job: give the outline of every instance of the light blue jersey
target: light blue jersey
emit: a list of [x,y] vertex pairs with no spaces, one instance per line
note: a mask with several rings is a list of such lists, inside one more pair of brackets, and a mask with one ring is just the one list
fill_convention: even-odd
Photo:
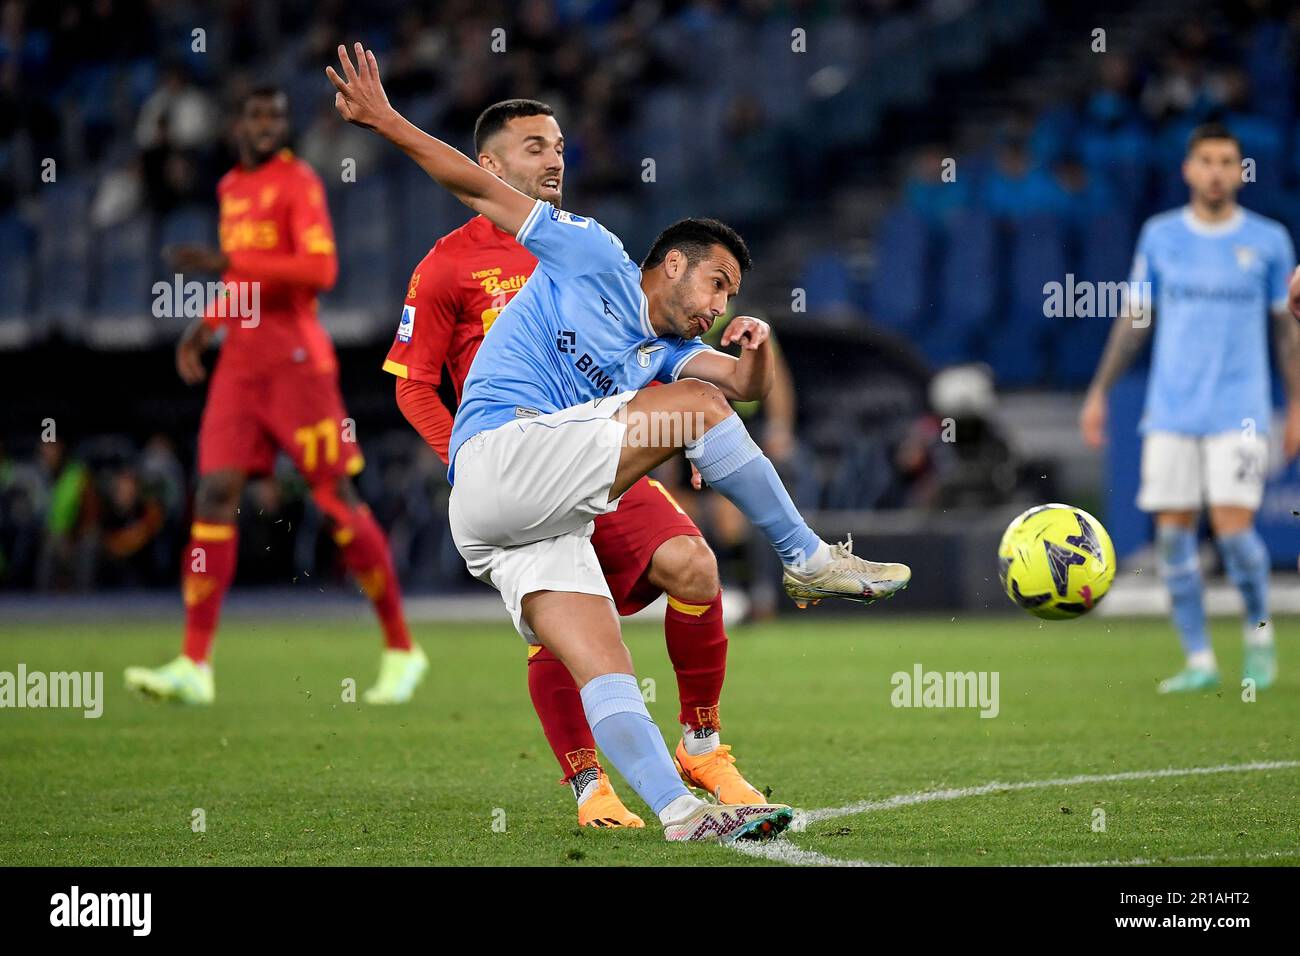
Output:
[[688,359],[711,348],[697,339],[658,336],[650,325],[647,300],[640,286],[641,270],[625,253],[620,240],[594,220],[566,213],[539,199],[515,238],[539,259],[537,268],[500,314],[484,338],[466,379],[451,438],[449,479],[454,481],[455,453],[470,437],[515,419],[550,413],[598,398],[644,387],[651,381],[675,381]]
[[1144,224],[1138,242],[1130,281],[1150,281],[1155,314],[1153,355],[1141,432],[1160,431],[1199,435],[1241,430],[1251,420],[1257,433],[1267,432],[1272,414],[1269,351],[1270,311],[1285,308],[1289,277],[1295,265],[1293,247],[1285,226],[1241,208],[1223,223],[1207,224],[1195,219],[1188,207],[1155,215]]

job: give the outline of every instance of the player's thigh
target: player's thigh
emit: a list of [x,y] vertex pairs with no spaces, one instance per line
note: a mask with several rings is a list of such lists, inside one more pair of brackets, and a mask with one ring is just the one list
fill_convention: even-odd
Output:
[[1262,501],[1268,466],[1269,451],[1267,440],[1262,436],[1233,431],[1207,437],[1203,442],[1204,449],[1203,464],[1207,502],[1213,511],[1219,511],[1221,519],[1231,526],[1236,525],[1246,513],[1251,513],[1244,524],[1235,528],[1239,531],[1249,524]]
[[[619,614],[626,615],[639,611],[665,592],[685,601],[708,589],[708,580],[717,580],[716,561],[695,524],[668,490],[655,479],[640,479],[621,497],[617,510],[596,518],[592,544]],[[712,600],[716,587],[703,601]]]
[[531,592],[524,596],[522,607],[523,619],[538,641],[563,662],[580,688],[596,677],[613,673],[633,674],[633,666],[629,652],[622,640],[617,618],[610,600],[595,595],[577,592],[544,590]]
[[569,592],[594,596],[604,602],[613,614],[613,605],[608,585],[597,561],[590,539],[592,530],[590,522],[580,531],[518,546],[499,547],[467,535],[452,521],[453,537],[471,575],[492,586],[499,591],[518,633],[529,644],[542,643],[523,614],[525,599],[530,594],[543,591]]
[[264,426],[260,410],[265,400],[266,386],[265,381],[252,377],[242,377],[229,372],[219,361],[210,385],[201,420],[198,439],[198,470],[201,482],[204,476],[233,472],[246,475],[269,473],[274,462],[275,447],[273,438]]
[[261,413],[267,431],[273,435],[276,443],[293,461],[297,469],[312,486],[337,486],[338,479],[359,473],[364,465],[356,436],[355,423],[347,415],[338,385],[337,376],[333,374],[295,370],[277,374],[268,390],[267,401]]
[[458,449],[454,471],[455,480],[449,504],[449,519],[456,542],[470,539],[505,548],[575,532],[587,526],[595,516],[608,513],[619,505],[612,490],[624,426],[615,420],[616,413],[636,393],[624,393],[532,418],[513,421],[471,437]]
[[724,394],[716,386],[696,379],[686,379],[672,384],[640,390],[619,415],[626,426],[614,490],[615,495],[622,494],[635,482],[666,461],[689,444],[699,440],[705,432],[734,413]]
[[1140,488],[1137,503],[1140,510],[1152,512],[1199,511],[1204,497],[1201,439],[1197,436],[1163,432],[1151,432],[1145,436],[1142,443]]

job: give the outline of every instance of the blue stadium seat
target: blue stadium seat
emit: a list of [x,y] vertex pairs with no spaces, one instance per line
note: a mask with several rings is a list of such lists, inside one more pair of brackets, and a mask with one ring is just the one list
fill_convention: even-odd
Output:
[[806,291],[806,305],[809,312],[814,313],[849,307],[854,304],[854,284],[848,266],[842,256],[830,251],[825,251],[813,255],[805,261],[798,279],[798,287]]
[[27,315],[29,311],[33,260],[31,230],[15,215],[0,217],[0,260],[4,266],[0,271],[0,318],[13,318]]
[[139,216],[108,230],[96,237],[94,284],[92,292],[92,309],[101,315],[114,316],[138,316],[151,314],[152,294],[150,289],[159,276],[153,268],[152,228],[147,218]]
[[214,246],[218,241],[216,218],[212,208],[206,205],[193,205],[181,208],[169,214],[162,222],[159,237],[160,244],[164,247],[182,243],[200,243]]
[[37,313],[44,318],[79,319],[86,305],[89,285],[89,261],[90,239],[88,230],[68,228],[68,223],[86,223],[91,196],[91,185],[84,177],[66,176],[48,186],[41,194],[42,199],[37,244]]
[[384,301],[396,301],[391,270],[390,233],[391,225],[388,184],[385,177],[372,175],[336,187],[329,199],[334,221],[340,224],[336,231],[340,261],[339,287],[333,300],[355,308],[371,308]]
[[1044,315],[1045,285],[1052,282],[1065,283],[1067,270],[1066,232],[1060,218],[1048,215],[1036,215],[1012,224],[1009,262],[1008,309],[988,340],[985,358],[993,369],[999,385],[1012,387],[1029,385],[1048,379],[1049,369],[1046,342],[1049,334],[1061,329],[1058,319],[1050,319]]
[[[1126,212],[1112,212],[1090,218],[1083,225],[1080,236],[1080,252],[1077,279],[1098,283],[1126,282],[1131,263],[1135,238],[1134,222]],[[1098,362],[1114,318],[1113,312],[1099,310],[1091,317],[1076,317],[1062,320],[1059,330],[1052,335],[1051,355],[1054,361],[1053,384],[1061,387],[1082,388],[1090,381]]]
[[[877,261],[870,297],[871,317],[878,323],[907,335],[918,335],[932,302],[929,283],[929,235],[927,226],[922,216],[908,207],[900,206],[891,211],[881,223],[875,245]],[[807,285],[811,304],[815,286]],[[847,269],[843,276],[847,282]]]
[[940,262],[927,278],[928,282],[938,281],[939,288],[937,318],[922,339],[922,348],[933,363],[943,365],[969,360],[976,356],[977,340],[987,327],[1001,298],[1002,275],[1000,267],[998,234],[995,220],[984,211],[972,209],[956,213],[948,220],[944,233],[944,251]]

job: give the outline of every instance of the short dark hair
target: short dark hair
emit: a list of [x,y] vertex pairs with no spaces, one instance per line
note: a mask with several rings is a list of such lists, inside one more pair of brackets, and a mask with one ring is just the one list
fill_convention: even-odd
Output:
[[288,98],[286,92],[280,87],[268,84],[256,86],[245,93],[239,103],[239,112],[242,112],[253,99],[263,99],[284,98],[287,107]]
[[746,242],[734,229],[718,220],[710,218],[687,218],[672,224],[657,237],[641,264],[642,269],[652,268],[663,262],[671,249],[678,249],[685,255],[688,263],[693,264],[703,257],[716,245],[721,245],[735,257],[743,274],[752,267],[752,258]]
[[475,156],[481,155],[486,142],[503,129],[509,121],[515,118],[540,115],[553,116],[555,111],[547,104],[536,100],[521,98],[514,98],[501,101],[491,105],[480,114],[475,124],[474,133]]
[[1209,122],[1200,125],[1193,129],[1188,139],[1187,150],[1188,155],[1202,142],[1209,140],[1229,140],[1235,144],[1241,153],[1241,143],[1226,125],[1218,122]]

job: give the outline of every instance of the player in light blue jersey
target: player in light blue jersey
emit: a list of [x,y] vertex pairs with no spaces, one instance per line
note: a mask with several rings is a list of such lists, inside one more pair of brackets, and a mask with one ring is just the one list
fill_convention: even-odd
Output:
[[743,345],[739,360],[697,341],[736,294],[751,257],[736,232],[715,220],[683,220],[662,233],[639,268],[629,259],[618,239],[594,221],[529,198],[449,146],[415,128],[392,109],[384,93],[374,55],[356,44],[357,64],[339,47],[343,77],[328,69],[340,115],[387,138],[467,205],[509,232],[538,258],[538,267],[487,332],[467,378],[451,441],[449,521],[454,539],[472,574],[499,590],[521,636],[563,660],[577,682],[595,741],[660,819],[668,840],[735,838],[776,833],[792,819],[790,807],[766,804],[714,806],[688,793],[678,776],[660,733],[647,712],[590,539],[594,516],[613,511],[629,486],[683,450],[709,484],[734,502],[767,537],[783,559],[787,594],[806,604],[830,596],[869,603],[906,587],[911,573],[905,565],[865,561],[847,544],[827,545],[802,520],[768,460],[754,443],[728,401],[761,399],[773,380],[773,357],[766,324],[754,318],[733,319],[722,341]]
[[1244,600],[1245,677],[1264,689],[1276,679],[1274,632],[1268,609],[1269,553],[1253,526],[1265,484],[1272,413],[1268,327],[1271,319],[1278,362],[1285,379],[1288,402],[1282,446],[1288,461],[1300,451],[1300,332],[1288,309],[1288,286],[1296,267],[1292,244],[1283,225],[1238,207],[1235,196],[1242,184],[1242,154],[1237,140],[1220,124],[1208,124],[1193,131],[1182,171],[1191,193],[1188,206],[1151,217],[1140,232],[1130,283],[1152,309],[1146,312],[1133,298],[1115,323],[1083,408],[1081,423],[1085,439],[1096,447],[1102,443],[1108,390],[1142,348],[1154,321],[1154,346],[1145,408],[1140,427],[1143,437],[1139,507],[1155,515],[1158,563],[1172,600],[1173,619],[1186,656],[1185,669],[1158,685],[1161,693],[1207,689],[1219,685],[1218,667],[1206,628],[1196,534],[1200,513],[1205,505],[1227,571]]

